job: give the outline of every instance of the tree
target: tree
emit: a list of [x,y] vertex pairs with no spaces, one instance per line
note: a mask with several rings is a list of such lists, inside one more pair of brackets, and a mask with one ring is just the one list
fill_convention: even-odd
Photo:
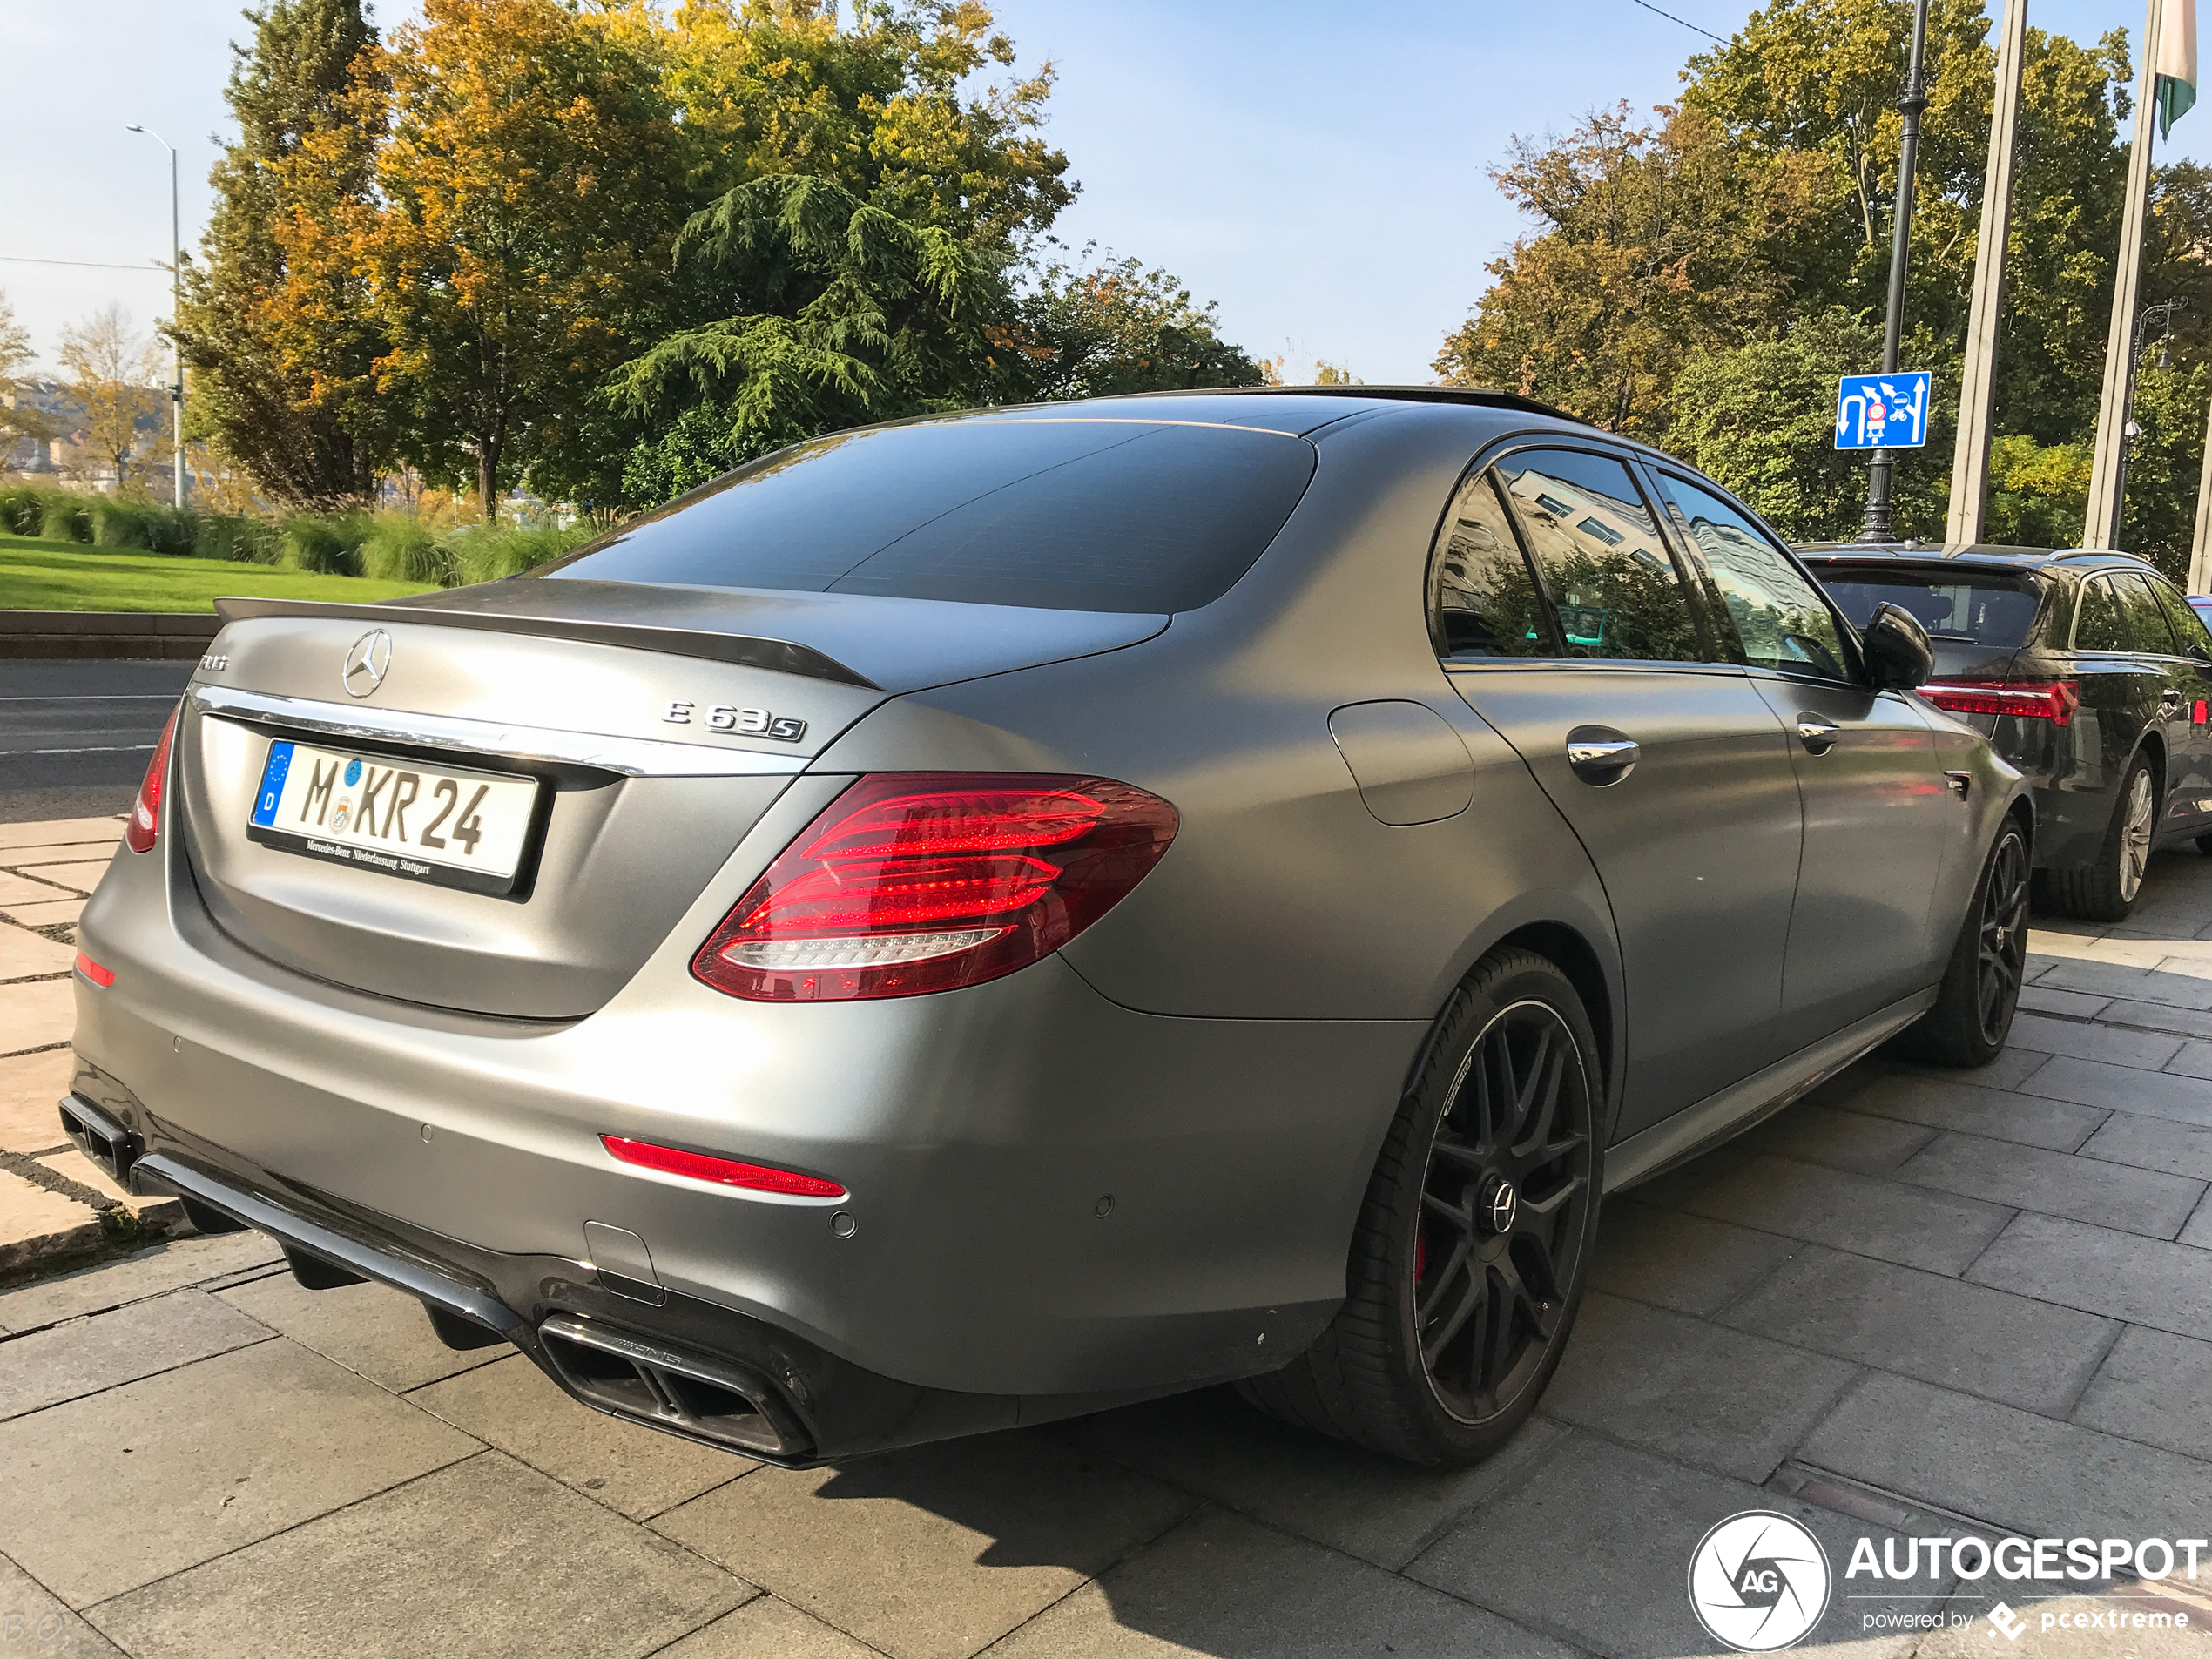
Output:
[[685,156],[655,62],[642,50],[633,13],[571,10],[552,0],[427,0],[424,24],[402,27],[374,60],[389,93],[375,105],[390,125],[376,161],[381,202],[358,215],[350,256],[368,274],[371,304],[387,347],[376,361],[377,389],[397,400],[406,416],[405,451],[434,477],[471,471],[487,516],[496,518],[500,491],[550,445],[561,421],[580,411],[585,394],[657,333],[670,287],[669,248],[685,203]]
[[347,218],[369,201],[378,119],[375,73],[366,56],[376,41],[359,0],[274,0],[246,16],[255,30],[251,49],[237,48],[226,96],[240,129],[210,174],[217,200],[202,246],[202,261],[185,273],[185,299],[175,329],[194,379],[189,414],[195,434],[238,461],[271,498],[293,505],[328,508],[369,496],[393,442],[370,373],[381,343],[363,281],[343,242]]
[[988,331],[1001,395],[1008,401],[1041,401],[1150,391],[1261,384],[1261,368],[1246,353],[1220,338],[1217,307],[1196,305],[1189,289],[1163,269],[1146,270],[1136,258],[1114,259],[1075,266],[1055,260],[1043,265]]
[[[153,341],[137,333],[121,308],[112,304],[64,331],[58,361],[69,375],[68,390],[84,408],[84,442],[92,454],[112,469],[118,489],[129,482],[132,461],[166,458],[158,423],[161,354]],[[151,421],[151,429],[142,436],[140,426]]]
[[1639,128],[1624,105],[1592,113],[1565,138],[1541,145],[1515,138],[1509,164],[1492,175],[1501,192],[1542,227],[1488,267],[1496,278],[1467,323],[1447,338],[1434,366],[1447,383],[1489,386],[1543,399],[1608,429],[1654,439],[1664,435],[1673,413],[1672,386],[1684,365],[1705,351],[1731,345],[1782,310],[1788,287],[1769,250],[1795,239],[1838,195],[1829,170],[1792,152],[1761,161],[1730,145],[1717,120],[1695,108],[1660,111],[1661,125]]
[[31,361],[32,354],[30,334],[18,321],[3,292],[0,292],[0,466],[3,466],[16,446],[24,440],[43,441],[60,435],[56,424],[19,396],[15,373]]

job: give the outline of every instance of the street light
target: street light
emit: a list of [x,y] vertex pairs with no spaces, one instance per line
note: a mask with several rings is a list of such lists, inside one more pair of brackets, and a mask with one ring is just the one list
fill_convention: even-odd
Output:
[[[2133,417],[2133,403],[2136,385],[2136,371],[2147,346],[2149,332],[2155,325],[2161,328],[2159,368],[2168,368],[2173,315],[2188,306],[2185,295],[2141,308],[2137,317],[2128,364],[2122,408],[2124,421],[2121,431],[2122,440],[2115,467],[2114,502],[2124,507],[2127,471],[2133,443],[2142,435],[2143,428]],[[2120,509],[2116,506],[2114,518],[2117,530]]]
[[171,167],[172,228],[170,240],[172,281],[172,339],[173,378],[172,389],[173,456],[172,502],[180,510],[186,503],[186,470],[183,430],[184,380],[180,341],[174,332],[180,320],[181,294],[181,233],[179,200],[178,154],[176,148],[146,126],[132,123],[125,130],[150,136],[169,151]]

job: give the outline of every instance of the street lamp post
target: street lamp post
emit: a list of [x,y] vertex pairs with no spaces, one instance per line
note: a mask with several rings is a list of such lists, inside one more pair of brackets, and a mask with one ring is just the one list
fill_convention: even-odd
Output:
[[[1887,296],[1882,374],[1895,374],[1898,367],[1913,200],[1914,175],[1920,118],[1926,102],[1924,76],[1924,58],[1929,0],[1915,0],[1905,91],[1898,104],[1904,116]],[[1892,450],[1883,447],[1873,451],[1860,541],[1877,542],[1890,539],[1892,524],[1892,489],[1894,458]]]
[[172,226],[170,245],[172,280],[172,503],[180,509],[186,505],[186,469],[183,427],[184,402],[184,378],[180,341],[174,331],[180,321],[181,293],[181,233],[179,187],[179,158],[177,149],[148,127],[132,123],[126,130],[151,137],[170,152]]
[[[2137,370],[2154,325],[2161,328],[2161,368],[2166,367],[2165,340],[2170,336],[2173,315],[2188,305],[2185,295],[2142,308],[2138,315],[2126,369],[2125,390],[2122,405],[2122,441],[2116,458],[2113,491],[2115,502],[2124,507],[2127,469],[2134,442],[2142,430],[2133,418],[2133,401],[2135,392]],[[2116,535],[2119,525],[2119,511],[2115,509],[2114,529]]]

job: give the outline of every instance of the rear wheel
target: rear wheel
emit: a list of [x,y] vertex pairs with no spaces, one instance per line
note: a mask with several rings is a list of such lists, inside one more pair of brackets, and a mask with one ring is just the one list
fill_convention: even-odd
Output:
[[1972,1067],[1990,1063],[2005,1047],[2016,1010],[2023,976],[2028,921],[2029,860],[2026,837],[2018,822],[2007,818],[1993,846],[1961,927],[1933,1008],[1902,1036],[1898,1047],[1908,1054],[1946,1066]]
[[2096,861],[2083,869],[2044,871],[2043,894],[2051,907],[2062,914],[2086,920],[2110,922],[2124,920],[2131,911],[2141,891],[2157,820],[2157,772],[2150,756],[2138,754],[2131,763],[2122,782],[2111,825]]
[[1532,1412],[1558,1362],[1583,1291],[1599,1204],[1601,1151],[1596,1136],[1602,1093],[1593,1029],[1571,982],[1547,959],[1507,948],[1484,959],[1454,997],[1418,1079],[1402,1103],[1372,1175],[1352,1245],[1345,1304],[1316,1345],[1280,1372],[1240,1385],[1249,1400],[1284,1420],[1420,1464],[1469,1464],[1496,1450]]

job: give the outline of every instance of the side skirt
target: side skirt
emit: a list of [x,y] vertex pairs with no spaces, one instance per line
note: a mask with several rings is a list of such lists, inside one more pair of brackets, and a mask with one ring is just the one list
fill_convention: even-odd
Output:
[[1934,1004],[1939,988],[1933,986],[1899,1001],[1629,1137],[1608,1149],[1605,1157],[1606,1191],[1614,1193],[1650,1178],[1754,1126],[1851,1065],[1913,1022]]

